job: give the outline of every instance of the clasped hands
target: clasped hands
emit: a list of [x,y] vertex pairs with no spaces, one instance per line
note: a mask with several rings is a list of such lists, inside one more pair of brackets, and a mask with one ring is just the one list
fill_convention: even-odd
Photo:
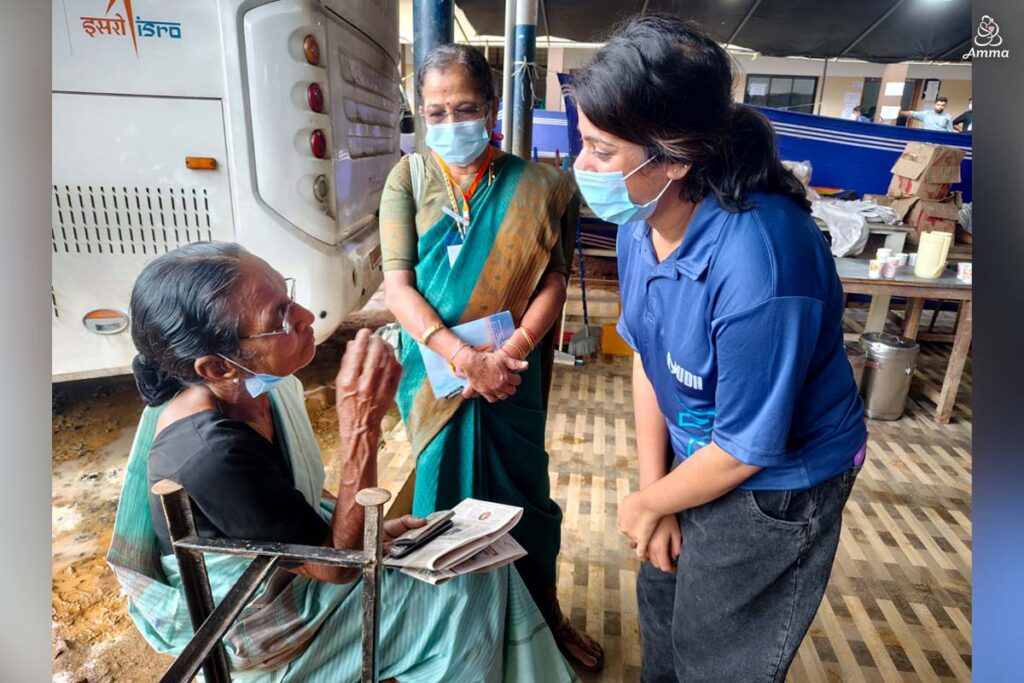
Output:
[[674,573],[682,545],[681,532],[676,514],[662,514],[651,507],[643,489],[625,497],[620,504],[617,517],[618,530],[627,537],[630,547],[634,549],[641,562],[649,562],[662,571]]
[[467,380],[468,384],[463,393],[463,397],[468,399],[480,396],[491,403],[504,400],[515,394],[522,380],[519,374],[528,368],[528,362],[514,358],[503,348],[496,351],[488,350],[478,351],[468,347],[454,362],[457,376]]

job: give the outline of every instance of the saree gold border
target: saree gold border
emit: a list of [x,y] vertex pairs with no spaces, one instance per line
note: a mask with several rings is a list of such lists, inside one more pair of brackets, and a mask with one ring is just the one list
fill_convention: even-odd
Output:
[[[508,309],[517,323],[522,318],[546,268],[560,229],[560,219],[577,188],[572,176],[555,168],[528,163],[511,200],[487,259],[460,322],[467,322]],[[461,407],[464,400],[461,396],[443,400],[436,399],[428,384],[424,383],[414,400],[407,427],[414,457],[418,458],[420,454]],[[398,494],[387,516],[399,516],[410,510],[415,480],[415,468]]]

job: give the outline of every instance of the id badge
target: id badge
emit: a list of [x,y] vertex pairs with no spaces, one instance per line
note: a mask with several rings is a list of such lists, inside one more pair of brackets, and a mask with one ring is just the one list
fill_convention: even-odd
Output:
[[449,262],[450,267],[454,267],[456,261],[461,250],[463,245],[461,244],[452,244],[447,246],[447,250]]

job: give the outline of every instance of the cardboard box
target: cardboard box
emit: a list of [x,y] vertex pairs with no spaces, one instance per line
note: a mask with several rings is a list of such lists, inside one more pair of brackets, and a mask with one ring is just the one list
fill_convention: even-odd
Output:
[[926,143],[909,142],[891,170],[894,175],[901,176],[921,183],[944,184],[957,183],[961,181],[960,166],[965,154],[964,150],[945,146]]
[[868,193],[863,195],[862,199],[866,201],[873,201],[880,206],[891,206],[893,202],[893,198],[889,196],[885,195],[872,194]]
[[950,183],[930,183],[912,179],[904,176],[894,175],[888,188],[887,195],[894,198],[917,197],[936,200],[941,200],[949,195]]
[[923,199],[917,200],[908,213],[905,222],[915,228],[918,233],[926,231],[937,231],[955,233],[959,212],[955,199],[951,197],[944,201],[938,201]]
[[911,197],[907,198],[891,199],[890,207],[895,210],[900,220],[904,223],[908,223],[907,217],[911,210],[918,202],[921,199],[917,197]]

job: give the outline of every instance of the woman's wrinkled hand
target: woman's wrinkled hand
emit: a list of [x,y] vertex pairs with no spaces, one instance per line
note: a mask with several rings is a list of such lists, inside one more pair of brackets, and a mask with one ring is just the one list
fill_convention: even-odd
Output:
[[462,394],[466,398],[473,398],[479,395],[491,403],[504,400],[515,394],[522,380],[518,373],[527,369],[529,363],[511,358],[500,350],[495,352],[475,352],[467,354],[460,367],[457,363],[456,367],[460,374],[468,380],[468,385]]
[[354,339],[348,342],[335,382],[336,388],[336,406],[341,434],[350,433],[355,430],[379,429],[381,421],[393,403],[401,373],[401,366],[396,359],[393,348],[383,339],[364,328],[359,331]]

